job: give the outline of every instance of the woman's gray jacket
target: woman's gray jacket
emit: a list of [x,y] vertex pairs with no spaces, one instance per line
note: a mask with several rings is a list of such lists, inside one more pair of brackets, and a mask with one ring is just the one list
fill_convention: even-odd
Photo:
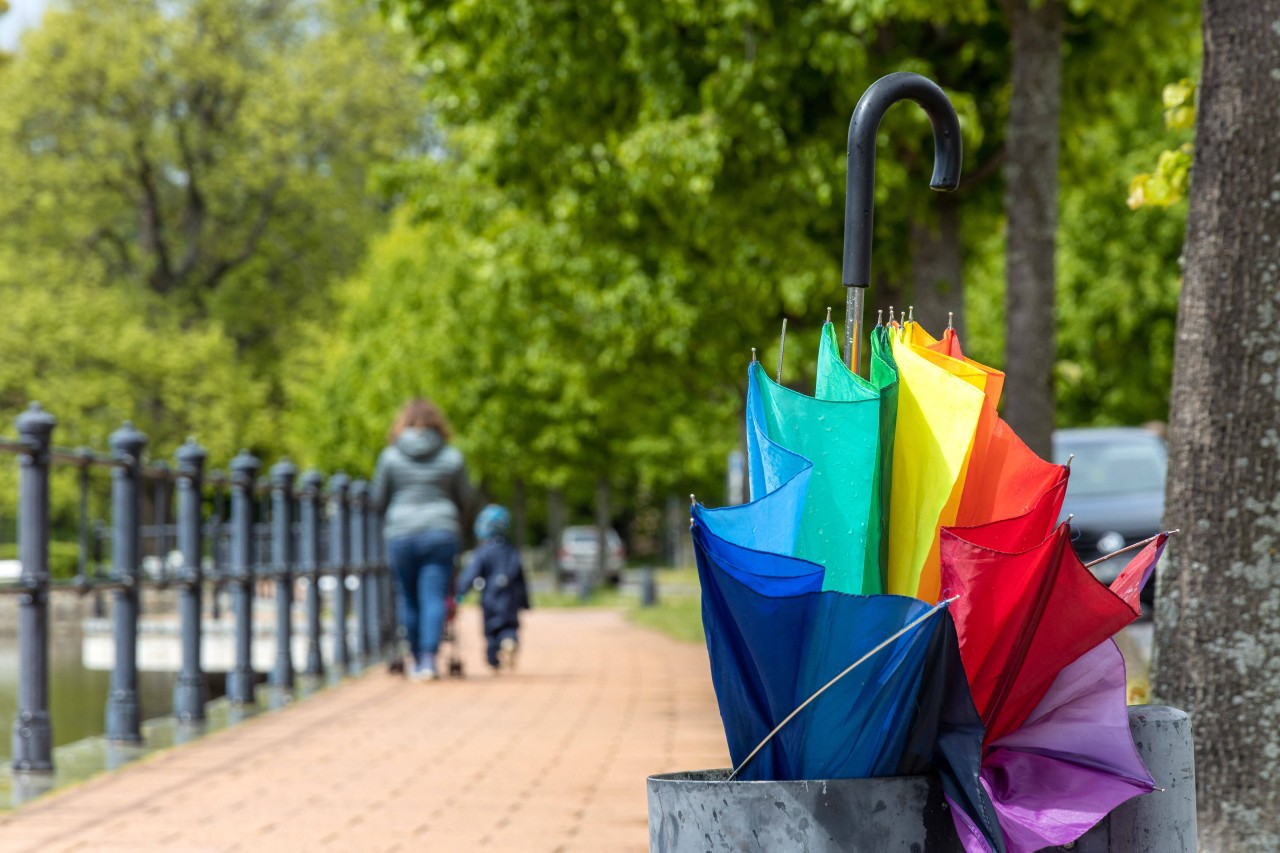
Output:
[[472,492],[462,453],[444,441],[442,434],[433,429],[405,428],[392,444],[383,449],[377,461],[370,496],[374,506],[385,510],[384,535],[387,540],[433,530],[449,531],[460,537],[472,502]]

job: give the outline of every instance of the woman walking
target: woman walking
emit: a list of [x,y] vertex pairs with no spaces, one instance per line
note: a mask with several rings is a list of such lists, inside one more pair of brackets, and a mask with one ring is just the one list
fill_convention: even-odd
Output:
[[446,598],[463,527],[473,497],[462,454],[448,443],[452,432],[437,405],[421,397],[406,403],[395,419],[388,434],[388,444],[379,455],[371,488],[372,501],[385,511],[384,532],[389,562],[397,582],[399,615],[414,657],[410,677],[418,681],[437,678],[436,655],[445,618]]

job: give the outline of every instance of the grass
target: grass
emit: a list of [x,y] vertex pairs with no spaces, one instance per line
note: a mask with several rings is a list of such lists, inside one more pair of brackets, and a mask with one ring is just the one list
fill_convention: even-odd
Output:
[[576,589],[567,587],[560,591],[540,591],[531,595],[531,604],[535,608],[621,607],[625,602],[625,598],[616,587],[596,588],[586,600],[582,599]]
[[623,609],[629,621],[635,624],[658,631],[677,640],[701,644],[704,640],[696,569],[690,567],[681,569],[660,570],[658,575],[659,589],[658,603],[652,607],[642,607],[636,597],[624,593],[617,588],[603,588],[595,590],[587,600],[581,599],[573,588],[558,592],[539,592],[533,596],[532,604],[536,608],[610,607]]
[[627,613],[629,620],[635,624],[656,630],[678,640],[694,643],[702,643],[704,639],[700,598],[696,596],[683,595],[661,599],[655,607],[643,608],[634,603],[630,605]]
[[662,570],[659,574],[659,599],[655,606],[647,608],[641,607],[637,601],[630,601],[627,613],[629,620],[635,624],[655,630],[678,640],[694,643],[703,643],[705,639],[701,616],[700,588],[696,567],[685,567],[680,569]]

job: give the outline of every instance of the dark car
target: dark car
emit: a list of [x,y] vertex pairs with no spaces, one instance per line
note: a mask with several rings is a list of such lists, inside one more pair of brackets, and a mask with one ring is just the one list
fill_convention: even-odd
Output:
[[[1157,534],[1161,530],[1167,462],[1164,442],[1156,433],[1143,428],[1080,428],[1057,430],[1053,436],[1055,463],[1064,464],[1074,453],[1062,517],[1070,515],[1074,546],[1082,561],[1086,563]],[[1112,582],[1135,552],[1127,552],[1090,569],[1104,584]],[[1143,598],[1149,602],[1154,591],[1154,580],[1144,591]]]

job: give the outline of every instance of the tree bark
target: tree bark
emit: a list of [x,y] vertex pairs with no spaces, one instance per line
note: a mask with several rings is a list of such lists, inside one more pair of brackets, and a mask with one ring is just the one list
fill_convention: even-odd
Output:
[[1051,455],[1054,414],[1055,237],[1057,224],[1063,18],[1062,5],[1056,0],[1012,0],[1008,4],[1012,37],[1012,90],[1009,121],[1006,134],[1005,207],[1007,218],[1006,308],[1007,312],[1005,419],[1031,448],[1048,459]]
[[925,323],[927,328],[939,335],[948,314],[952,314],[952,324],[963,343],[964,300],[963,295],[963,257],[960,234],[960,211],[956,198],[950,195],[939,195],[936,200],[938,213],[936,227],[913,221],[911,228],[913,283],[913,303],[916,309],[916,317]]
[[558,592],[561,586],[562,574],[559,562],[559,551],[561,538],[566,522],[566,502],[563,490],[558,488],[548,490],[547,501],[548,536],[550,553],[555,580],[555,586]]
[[1280,235],[1280,4],[1280,0],[1204,0],[1204,57],[1185,256],[1185,276],[1180,299],[1169,434],[1170,468],[1166,499],[1166,526],[1181,528],[1158,572],[1154,687],[1160,700],[1189,710],[1194,725],[1201,850],[1280,851],[1280,559]]
[[604,474],[600,474],[597,479],[595,497],[595,521],[597,529],[597,543],[596,562],[593,581],[595,586],[602,584],[607,580],[608,543],[607,532],[611,526],[610,491],[609,481]]
[[525,484],[523,478],[516,476],[514,480],[512,515],[512,541],[520,550],[525,547],[527,539],[527,505]]

